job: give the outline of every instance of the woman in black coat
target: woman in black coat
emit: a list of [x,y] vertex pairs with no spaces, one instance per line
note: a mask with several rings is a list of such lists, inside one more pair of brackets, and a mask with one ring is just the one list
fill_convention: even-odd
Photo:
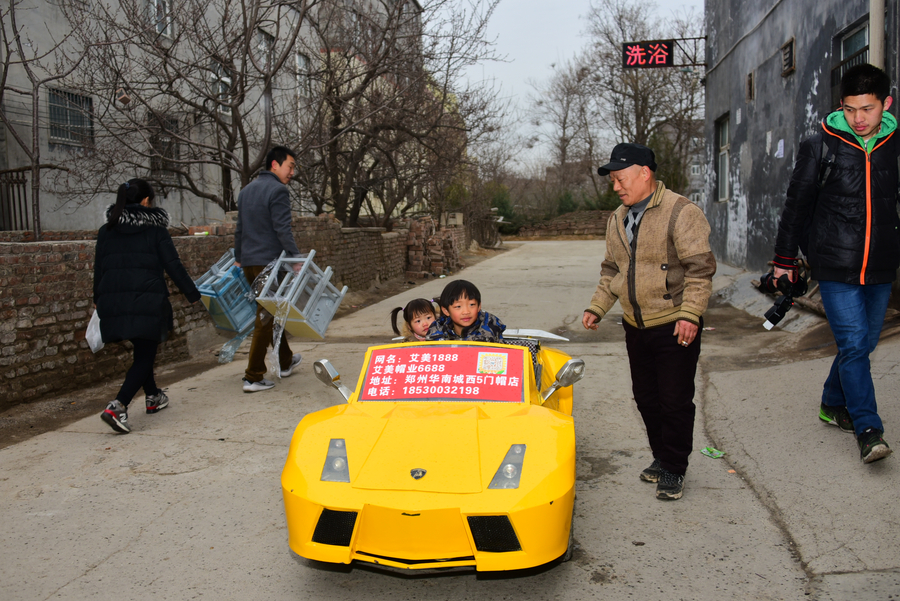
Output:
[[93,298],[100,320],[101,337],[104,343],[128,340],[133,344],[134,360],[116,397],[101,414],[101,418],[117,432],[128,433],[127,407],[139,388],[143,387],[146,397],[146,413],[152,414],[168,406],[168,397],[155,383],[153,367],[159,343],[165,341],[173,325],[173,313],[163,272],[167,273],[192,304],[200,299],[200,294],[181,262],[168,231],[169,217],[165,209],[152,207],[154,192],[149,183],[141,179],[133,179],[119,186],[116,203],[106,209],[107,223],[99,229],[95,255]]

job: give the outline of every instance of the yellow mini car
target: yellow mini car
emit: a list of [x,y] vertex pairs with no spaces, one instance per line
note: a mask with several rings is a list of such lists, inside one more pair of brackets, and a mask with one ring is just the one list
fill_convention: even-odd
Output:
[[348,391],[327,359],[314,365],[318,378],[341,391],[347,403],[307,415],[296,428],[282,475],[282,486],[291,551],[315,561],[347,564],[358,561],[401,570],[472,567],[480,571],[514,570],[541,565],[571,554],[573,505],[575,492],[575,442],[572,385],[584,375],[584,363],[560,351],[541,347],[541,340],[554,335],[541,332],[512,330],[505,344],[450,341],[375,346],[368,349],[355,392]]

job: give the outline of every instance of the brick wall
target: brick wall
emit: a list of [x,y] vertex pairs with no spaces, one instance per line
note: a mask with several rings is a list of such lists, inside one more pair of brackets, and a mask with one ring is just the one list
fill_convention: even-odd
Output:
[[[94,356],[83,337],[92,312],[92,296],[94,240],[77,241],[26,243],[0,243],[0,334],[0,411],[20,402],[98,382],[112,376],[123,374],[130,363],[130,351],[120,344],[110,344]],[[209,325],[209,320],[203,304],[189,305],[170,282],[175,322],[174,333],[162,348],[158,361],[164,363],[188,357],[186,333],[192,329]],[[189,273],[198,277],[231,245],[223,238],[194,238],[181,237],[173,239]]]
[[611,211],[579,211],[577,212],[567,213],[551,220],[531,226],[522,227],[517,236],[521,238],[535,238],[569,236],[600,238],[605,237],[607,224]]
[[[48,242],[1,241],[29,239],[22,231],[0,235],[0,410],[50,394],[57,394],[111,378],[120,380],[131,361],[131,350],[122,344],[110,344],[94,355],[83,337],[92,312],[93,263],[96,232],[80,232],[82,240],[67,240],[67,233],[47,232]],[[406,275],[409,252],[409,224],[400,224],[392,233],[380,228],[344,228],[331,216],[309,217],[295,216],[293,222],[294,236],[301,251],[316,250],[315,263],[322,268],[333,267],[332,282],[339,287],[345,285],[353,289],[366,289],[376,282]],[[209,227],[210,236],[177,236],[178,230],[171,230],[176,248],[188,272],[196,279],[201,275],[233,245],[233,223]],[[212,326],[202,302],[191,306],[169,281],[176,328],[161,348],[156,365],[188,358],[187,334],[192,330]],[[454,228],[438,235],[444,255],[441,259],[445,272],[458,263],[458,250],[464,246],[465,230]]]

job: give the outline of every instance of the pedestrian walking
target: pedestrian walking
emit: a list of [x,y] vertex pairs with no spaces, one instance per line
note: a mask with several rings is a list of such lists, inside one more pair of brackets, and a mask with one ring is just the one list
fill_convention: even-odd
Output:
[[682,498],[685,475],[693,442],[694,402],[694,379],[701,346],[702,316],[708,304],[716,262],[709,245],[710,227],[702,211],[687,199],[669,190],[655,178],[656,165],[654,151],[642,145],[623,142],[614,148],[609,163],[598,169],[600,176],[608,176],[623,204],[609,217],[606,240],[606,255],[601,265],[600,281],[582,320],[584,328],[596,330],[600,320],[618,300],[623,310],[623,323],[635,401],[643,419],[654,460],[640,475],[641,480],[657,483],[656,497],[665,501]]
[[[295,164],[295,153],[283,146],[275,146],[267,154],[265,168],[254,181],[242,189],[238,197],[238,216],[235,235],[235,264],[242,269],[248,281],[252,283],[268,264],[277,259],[283,251],[293,258],[301,254],[294,240],[291,225],[291,209],[289,193],[286,185],[294,174]],[[243,392],[256,392],[274,388],[274,382],[264,378],[267,371],[265,360],[267,348],[273,344],[274,316],[258,305],[247,366],[243,380]],[[301,355],[292,353],[285,335],[282,335],[278,351],[280,374],[282,378],[289,376],[300,364]],[[302,264],[296,263],[295,270],[301,269]]]
[[156,384],[153,369],[159,343],[165,341],[173,325],[173,314],[164,273],[168,274],[191,303],[197,302],[201,295],[183,265],[168,232],[169,216],[164,209],[153,206],[154,192],[149,183],[141,179],[132,179],[118,187],[116,203],[108,207],[106,213],[107,222],[99,230],[96,244],[93,289],[93,301],[100,320],[101,337],[104,343],[129,340],[133,347],[133,362],[115,399],[109,404],[100,416],[113,430],[126,434],[132,430],[127,418],[129,404],[139,389],[144,388],[146,413],[152,414],[168,406],[169,398]]
[[866,63],[848,69],[841,79],[842,108],[829,114],[821,123],[821,130],[800,144],[776,238],[773,276],[786,276],[796,282],[799,249],[808,257],[812,279],[817,280],[826,315],[838,350],[824,385],[818,414],[820,421],[836,426],[842,431],[855,434],[862,461],[869,463],[888,457],[892,451],[883,438],[884,427],[878,411],[868,357],[878,343],[892,287],[900,261],[900,219],[897,214],[899,141],[896,134],[897,120],[886,111],[892,104],[890,79],[884,71]]

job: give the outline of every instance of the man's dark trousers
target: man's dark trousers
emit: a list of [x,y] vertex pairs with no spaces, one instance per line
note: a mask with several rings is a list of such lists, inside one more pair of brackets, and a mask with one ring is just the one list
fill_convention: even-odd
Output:
[[[260,305],[257,305],[255,328],[252,336],[247,369],[245,371],[245,378],[251,382],[257,382],[263,380],[267,370],[266,361],[265,361],[267,350],[273,343],[274,317]],[[281,370],[287,369],[291,365],[292,359],[292,353],[287,340],[287,336],[283,333],[279,348],[279,360]],[[252,283],[266,266],[247,266],[242,268],[247,281]]]
[[688,465],[688,457],[692,450],[695,407],[693,400],[695,390],[694,381],[701,345],[702,319],[693,343],[686,347],[678,344],[674,322],[653,328],[641,329],[634,327],[623,321],[632,379],[633,395],[644,422],[653,456],[660,461],[661,467],[675,474],[684,475]]

